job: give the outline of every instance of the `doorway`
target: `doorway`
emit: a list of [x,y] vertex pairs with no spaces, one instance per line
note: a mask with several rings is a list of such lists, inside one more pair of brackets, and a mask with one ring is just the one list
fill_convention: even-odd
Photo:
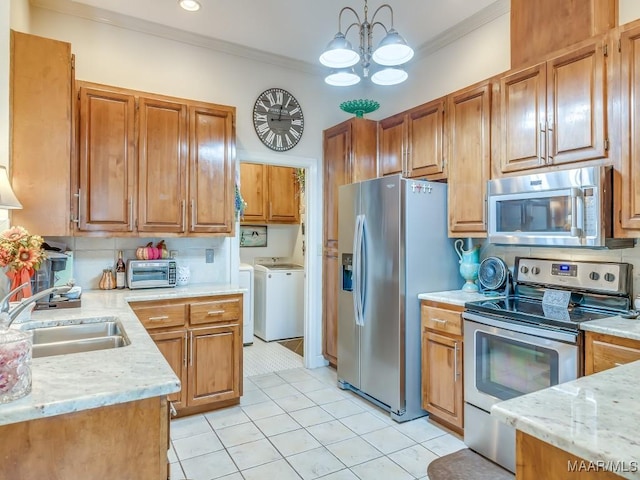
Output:
[[[318,161],[312,158],[289,156],[284,156],[280,154],[260,153],[238,151],[237,158],[238,162],[257,163],[303,169],[305,174],[304,215],[304,321],[303,349],[304,367],[313,368],[328,365],[322,354],[321,298],[322,272],[321,268],[322,250],[322,230],[321,225],[322,213],[322,199],[321,174]],[[236,239],[232,246],[231,257],[238,265],[240,261],[239,230],[237,228]],[[231,272],[235,271],[237,265],[232,265]]]

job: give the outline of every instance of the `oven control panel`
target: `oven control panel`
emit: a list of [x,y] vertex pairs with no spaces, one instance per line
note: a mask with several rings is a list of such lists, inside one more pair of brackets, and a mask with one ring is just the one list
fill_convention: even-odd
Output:
[[516,283],[543,285],[551,287],[556,286],[564,288],[586,289],[612,293],[622,293],[626,291],[631,265],[624,263],[580,261],[567,261],[551,259],[516,257],[514,272]]

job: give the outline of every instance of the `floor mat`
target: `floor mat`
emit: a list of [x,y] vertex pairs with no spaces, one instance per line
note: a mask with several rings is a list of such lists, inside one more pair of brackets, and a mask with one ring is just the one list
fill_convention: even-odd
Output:
[[284,347],[277,342],[265,342],[254,336],[254,344],[243,347],[243,376],[246,377],[295,368],[303,367],[303,357]]
[[281,345],[299,355],[304,357],[304,344],[303,337],[298,337],[300,338],[296,338],[278,341]]
[[434,460],[429,465],[427,471],[430,480],[514,480],[514,475],[476,453],[467,448]]

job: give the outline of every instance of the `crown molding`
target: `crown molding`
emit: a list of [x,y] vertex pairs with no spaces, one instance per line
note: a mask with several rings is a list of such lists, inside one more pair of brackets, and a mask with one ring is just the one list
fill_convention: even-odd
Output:
[[495,20],[505,14],[510,12],[510,0],[498,0],[483,9],[459,23],[441,33],[435,37],[419,46],[416,50],[416,57],[417,59],[426,57],[467,35],[482,26]]
[[[67,0],[30,0],[30,4],[35,7],[47,10],[163,38],[199,47],[205,48],[218,52],[280,67],[303,72],[314,76],[326,74],[326,69],[320,65],[283,56],[198,34],[137,18]],[[416,56],[411,63],[430,55],[461,38],[480,27],[496,19],[510,11],[510,0],[497,0],[482,10],[419,46],[416,50]]]
[[324,70],[321,66],[279,55],[198,34],[137,18],[67,0],[30,0],[30,4],[35,7],[85,19],[179,42],[216,51],[222,53],[272,65],[315,75],[323,74]]

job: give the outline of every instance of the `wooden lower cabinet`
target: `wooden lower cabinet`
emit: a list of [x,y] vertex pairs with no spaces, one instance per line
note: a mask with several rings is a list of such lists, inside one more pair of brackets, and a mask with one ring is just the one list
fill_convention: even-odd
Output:
[[640,360],[640,341],[636,340],[591,332],[587,331],[585,337],[585,375],[589,375],[595,373],[638,360]]
[[239,403],[242,392],[242,295],[225,295],[131,303],[130,306],[146,328],[158,348],[181,381],[182,389],[169,397],[180,416]]
[[424,301],[421,306],[422,340],[422,408],[429,412],[431,418],[435,421],[443,423],[448,427],[459,433],[463,433],[463,349],[461,307]]
[[0,441],[1,457],[0,480],[37,479],[75,480],[79,479],[164,480],[168,478],[167,452],[169,445],[168,403],[166,397],[162,396],[97,408],[7,425],[0,426]]
[[593,463],[569,453],[518,430],[516,430],[516,480],[618,480],[624,478],[611,472],[594,468],[599,464]]
[[323,259],[323,275],[328,279],[333,279],[332,283],[328,281],[324,283],[322,292],[324,309],[323,310],[323,354],[332,366],[337,366],[337,356],[338,342],[337,337],[338,291],[340,287],[338,280],[340,267],[336,251],[336,255],[325,255]]

